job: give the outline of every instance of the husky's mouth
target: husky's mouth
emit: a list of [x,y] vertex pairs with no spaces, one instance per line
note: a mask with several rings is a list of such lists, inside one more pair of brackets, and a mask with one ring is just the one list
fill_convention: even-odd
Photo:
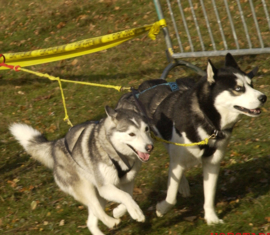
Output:
[[246,114],[254,116],[257,116],[261,114],[261,110],[260,108],[252,109],[247,109],[243,107],[235,105],[234,108]]
[[150,156],[150,154],[141,152],[133,148],[131,145],[127,144],[134,152],[137,156],[142,162],[147,162],[149,160]]

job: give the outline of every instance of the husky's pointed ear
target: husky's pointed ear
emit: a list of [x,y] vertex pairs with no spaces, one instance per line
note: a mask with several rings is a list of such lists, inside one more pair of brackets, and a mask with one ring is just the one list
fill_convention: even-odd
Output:
[[255,67],[254,69],[247,74],[247,76],[251,79],[255,76],[256,76],[258,71],[258,67]]
[[232,67],[238,69],[240,69],[237,63],[233,57],[230,53],[227,53],[225,59],[225,67]]
[[108,106],[106,106],[105,109],[105,111],[108,117],[115,118],[116,118],[117,113],[116,112],[115,110]]
[[217,70],[212,63],[210,59],[208,59],[207,70],[207,80],[210,85],[214,83],[215,83],[214,75],[215,76],[217,72]]

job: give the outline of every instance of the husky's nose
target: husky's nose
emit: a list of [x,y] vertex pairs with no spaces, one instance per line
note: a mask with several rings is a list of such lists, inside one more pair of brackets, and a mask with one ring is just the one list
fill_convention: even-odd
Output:
[[149,144],[145,146],[147,147],[145,148],[147,152],[149,152],[150,153],[153,149],[154,148],[153,145]]
[[265,103],[267,99],[267,96],[265,95],[260,95],[258,98],[261,103]]

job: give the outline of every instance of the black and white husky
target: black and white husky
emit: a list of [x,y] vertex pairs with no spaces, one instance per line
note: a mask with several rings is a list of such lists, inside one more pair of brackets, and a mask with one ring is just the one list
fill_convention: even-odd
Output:
[[[64,138],[54,141],[48,141],[42,136],[40,132],[24,124],[14,124],[10,126],[10,131],[25,149],[32,157],[53,170],[55,180],[59,187],[65,192],[71,195],[78,201],[82,203],[88,207],[89,214],[87,225],[92,234],[97,235],[103,234],[98,227],[98,220],[101,220],[107,227],[112,228],[121,222],[119,218],[127,211],[133,219],[139,222],[145,222],[145,217],[137,203],[133,200],[132,196],[134,184],[134,179],[140,168],[142,162],[148,162],[153,146],[148,127],[143,117],[132,111],[126,110],[114,110],[108,107],[106,109],[107,117],[102,120],[98,123],[92,122],[88,122],[72,127]],[[104,212],[105,200],[121,203],[113,211],[114,218],[109,216]]]
[[[225,68],[216,69],[209,59],[207,67],[207,75],[196,82],[189,78],[183,79],[178,79],[175,84],[167,83],[163,80],[152,80],[144,82],[140,85],[138,99],[143,105],[146,113],[152,121],[158,135],[164,139],[179,143],[191,143],[198,142],[216,133],[216,138],[210,140],[208,145],[203,145],[191,147],[181,147],[169,144],[165,144],[170,156],[170,162],[167,193],[166,199],[158,203],[156,207],[156,214],[161,217],[175,205],[178,191],[185,196],[190,195],[189,186],[184,174],[185,170],[201,162],[203,169],[204,191],[205,202],[204,203],[205,219],[207,224],[222,223],[223,221],[219,219],[215,211],[214,202],[216,187],[221,161],[222,160],[234,126],[241,114],[253,117],[258,117],[261,113],[260,107],[266,102],[267,97],[259,91],[253,88],[251,78],[253,77],[256,70],[252,71],[248,74],[244,73],[239,67],[231,54],[227,54],[225,60]],[[118,103],[117,108],[123,107],[133,109],[135,98],[129,93],[122,97]],[[176,85],[177,91],[173,91]]]

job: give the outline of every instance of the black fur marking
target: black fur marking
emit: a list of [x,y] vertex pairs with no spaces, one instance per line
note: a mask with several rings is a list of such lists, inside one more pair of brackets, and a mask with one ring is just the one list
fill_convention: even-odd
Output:
[[44,143],[48,141],[43,135],[36,135],[38,136],[34,136],[33,139],[28,142],[30,142],[35,144],[39,144]]

